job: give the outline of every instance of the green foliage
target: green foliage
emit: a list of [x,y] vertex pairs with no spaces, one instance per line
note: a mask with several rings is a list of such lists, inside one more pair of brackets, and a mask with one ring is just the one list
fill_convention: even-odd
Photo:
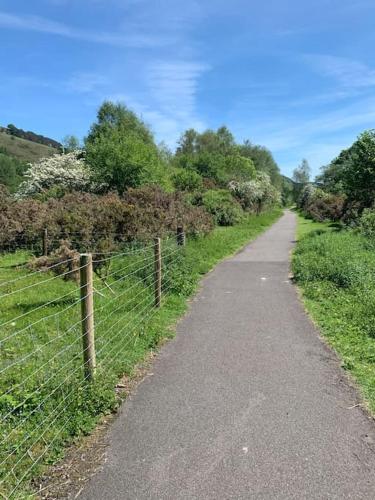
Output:
[[216,223],[221,226],[230,226],[239,222],[243,215],[241,207],[238,203],[227,190],[209,190],[204,192],[200,199],[202,205],[213,217]]
[[15,192],[22,181],[24,172],[27,168],[27,164],[23,162],[14,157],[8,155],[3,148],[3,150],[0,150],[0,183],[6,186],[11,192]]
[[263,146],[253,144],[247,140],[239,147],[239,153],[243,156],[252,160],[256,170],[259,172],[262,172],[268,175],[271,181],[272,185],[276,187],[277,189],[281,189],[282,183],[282,179],[279,168],[274,159],[271,153],[268,149]]
[[310,180],[311,173],[311,169],[306,159],[303,159],[301,163],[298,167],[294,169],[293,174],[293,179],[295,183],[301,184],[303,185],[309,182]]
[[[179,147],[177,148],[175,161],[179,167],[194,170],[200,174],[204,178],[212,180],[217,186],[227,188],[229,181],[248,181],[254,178],[256,174],[256,167],[250,153],[253,147],[238,146],[235,142],[233,136],[226,127],[221,127],[217,131],[207,130],[200,134],[192,129],[187,130],[182,136],[179,142]],[[269,159],[273,157],[264,149],[260,148],[261,154]],[[278,171],[277,167],[272,158],[272,167]],[[262,164],[262,168],[267,169]]]
[[162,163],[158,149],[153,140],[152,134],[141,120],[131,111],[120,104],[115,104],[105,101],[98,111],[97,122],[92,125],[90,132],[85,141],[86,153],[86,160],[94,172],[94,179],[105,184],[108,190],[117,190],[121,195],[128,187],[136,187],[146,184],[158,184],[163,186],[167,185],[167,175]]
[[225,166],[225,174],[227,182],[232,181],[240,181],[245,182],[252,179],[256,178],[256,170],[253,161],[250,159],[240,155],[239,153],[235,153],[230,155],[226,157]]
[[361,233],[366,237],[375,245],[375,209],[364,209],[358,222],[358,226]]
[[333,192],[343,192],[347,197],[350,202],[358,202],[361,208],[367,208],[372,206],[375,196],[375,130],[368,130],[361,134],[351,147],[342,151],[338,157],[331,162],[331,164],[324,168],[318,180],[326,190]]
[[285,206],[289,206],[293,205],[296,201],[295,194],[295,184],[292,180],[285,176],[282,176],[282,186],[281,191],[282,205]]
[[79,140],[76,136],[72,135],[68,135],[63,138],[62,145],[65,153],[73,152],[81,149],[80,141]]
[[194,191],[203,188],[203,182],[202,178],[198,173],[193,170],[184,169],[180,169],[173,175],[172,179],[175,189],[179,191]]
[[369,211],[364,215],[363,226],[365,235],[369,230],[370,240],[354,230],[330,231],[323,224],[309,223],[311,228],[322,227],[325,231],[314,232],[305,236],[298,242],[293,261],[293,271],[297,282],[302,288],[306,305],[328,341],[336,350],[342,358],[344,368],[349,369],[358,382],[371,409],[375,412],[375,307],[375,256],[372,243],[374,215]]

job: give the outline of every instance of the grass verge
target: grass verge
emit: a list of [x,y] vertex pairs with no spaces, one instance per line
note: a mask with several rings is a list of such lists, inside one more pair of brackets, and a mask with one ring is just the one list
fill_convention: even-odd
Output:
[[95,327],[97,362],[97,375],[94,383],[87,383],[83,376],[80,318],[79,290],[76,283],[45,273],[32,273],[20,264],[31,257],[22,251],[0,257],[0,390],[0,495],[9,498],[25,498],[32,493],[31,480],[42,472],[44,467],[55,462],[63,456],[64,447],[78,437],[91,431],[101,415],[115,410],[119,403],[114,390],[116,383],[123,374],[131,376],[137,363],[164,338],[173,336],[175,322],[185,313],[188,298],[194,293],[202,276],[224,257],[232,254],[274,222],[282,214],[279,209],[257,216],[249,216],[236,226],[216,229],[208,236],[189,240],[183,248],[170,241],[163,244],[163,302],[160,310],[153,308],[153,268],[152,247],[111,259],[105,284],[99,277],[95,277]]
[[327,224],[321,225],[305,219],[299,214],[298,221],[298,241],[293,257],[292,265],[295,279],[302,291],[305,305],[324,336],[342,359],[342,366],[353,375],[370,410],[375,413],[375,255],[374,248],[366,238],[351,230],[340,230]]

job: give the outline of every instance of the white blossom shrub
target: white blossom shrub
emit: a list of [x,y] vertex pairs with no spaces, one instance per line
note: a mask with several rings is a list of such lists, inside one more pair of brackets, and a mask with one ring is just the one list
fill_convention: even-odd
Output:
[[31,164],[24,175],[25,179],[21,184],[18,191],[18,196],[23,197],[34,196],[49,190],[54,187],[58,187],[67,192],[74,191],[89,191],[93,189],[92,177],[90,169],[82,158],[82,152],[78,151],[74,151],[67,154],[56,154],[48,158],[42,159],[35,163]]
[[272,185],[269,175],[263,172],[258,172],[255,179],[243,182],[231,181],[229,184],[229,188],[233,194],[240,202],[242,206],[245,210],[259,212],[266,208],[281,204],[281,193]]

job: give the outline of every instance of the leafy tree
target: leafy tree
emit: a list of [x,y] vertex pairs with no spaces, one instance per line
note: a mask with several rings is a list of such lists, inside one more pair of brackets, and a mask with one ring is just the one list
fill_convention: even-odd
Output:
[[262,146],[258,145],[253,145],[249,140],[245,140],[243,144],[239,146],[239,150],[241,155],[252,160],[255,167],[258,172],[262,172],[266,173],[269,177],[273,185],[279,189],[281,189],[282,183],[282,179],[279,168],[274,159],[270,151],[266,148]]
[[152,134],[146,125],[131,111],[123,105],[110,102],[104,102],[98,111],[97,120],[91,127],[89,134],[85,140],[86,154],[86,159],[98,181],[104,181],[109,190],[116,189],[121,195],[128,187],[135,187],[145,184],[167,184],[166,172],[161,161],[158,149],[154,142]]
[[375,130],[368,130],[361,134],[352,147],[349,155],[343,165],[342,179],[344,191],[350,200],[359,201],[363,207],[369,207],[374,204],[375,194]]
[[81,147],[79,139],[76,136],[72,135],[67,135],[63,138],[62,143],[62,145],[65,153],[67,153],[79,150]]
[[337,194],[343,193],[347,196],[349,203],[357,202],[360,208],[370,207],[373,205],[375,197],[375,130],[369,130],[362,133],[350,148],[344,150],[327,166],[322,169],[322,173],[317,180],[324,189],[332,193]]
[[305,184],[309,182],[311,174],[311,169],[307,160],[303,159],[301,163],[298,167],[294,169],[293,174],[293,179],[296,183],[301,184]]
[[176,153],[176,162],[179,167],[196,170],[201,175],[206,178],[214,181],[218,186],[227,187],[228,182],[232,180],[249,180],[255,176],[255,169],[251,158],[242,155],[241,149],[236,144],[233,136],[226,126],[222,126],[215,131],[211,130],[207,130],[202,133],[198,133],[193,129],[189,129],[181,136]]
[[238,153],[232,154],[226,157],[225,166],[225,174],[228,181],[236,180],[239,181],[246,181],[255,178],[256,174],[256,170],[253,161],[249,158],[242,156]]
[[13,124],[8,124],[7,128],[10,134],[11,135],[16,136],[17,134],[17,130],[18,130],[16,126]]

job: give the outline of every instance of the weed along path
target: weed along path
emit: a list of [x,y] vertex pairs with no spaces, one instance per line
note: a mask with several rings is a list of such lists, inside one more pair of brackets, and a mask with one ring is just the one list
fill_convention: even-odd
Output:
[[288,211],[272,227],[236,256],[221,263],[203,282],[201,290],[192,302],[189,313],[179,324],[177,337],[162,348],[149,375],[125,403],[110,432],[107,459],[101,470],[91,480],[79,498],[89,499],[200,499],[375,499],[375,424],[359,407],[359,395],[349,384],[337,358],[324,344],[307,316],[289,279],[289,257],[295,234],[295,215]]

